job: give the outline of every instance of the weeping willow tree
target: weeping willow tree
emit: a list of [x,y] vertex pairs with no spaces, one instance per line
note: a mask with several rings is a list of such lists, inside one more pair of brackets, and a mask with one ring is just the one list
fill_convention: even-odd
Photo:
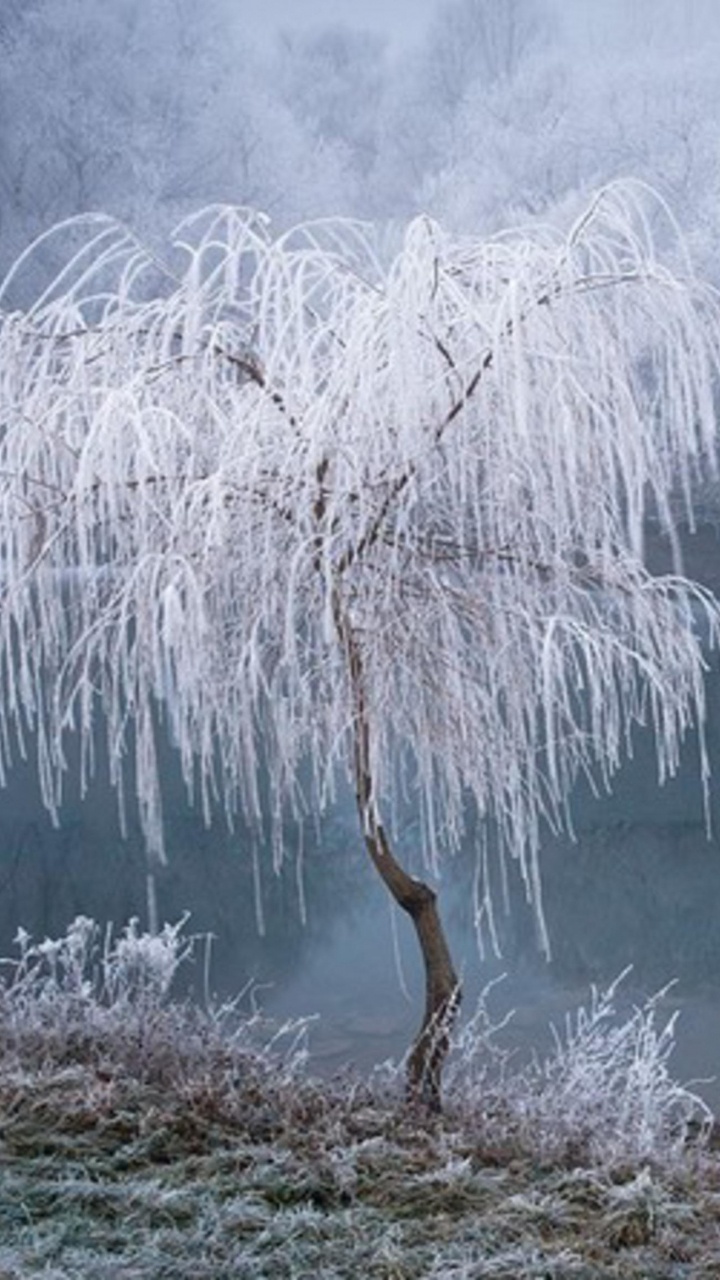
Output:
[[[29,306],[13,311],[7,301],[36,261],[37,246],[17,264],[0,293],[0,768],[4,778],[17,752],[36,742],[45,804],[58,812],[69,737],[80,738],[83,786],[93,772],[98,713],[122,806],[128,767],[148,847],[162,853],[163,827],[156,735],[171,734],[189,791],[209,816],[219,808],[275,829],[275,860],[282,859],[281,825],[327,806],[343,778],[351,781],[368,858],[417,929],[427,978],[425,1016],[408,1061],[409,1093],[434,1106],[459,987],[430,886],[397,861],[395,831],[409,801],[418,815],[417,865],[434,879],[473,811],[496,831],[500,858],[517,860],[542,932],[538,856],[542,824],[559,827],[578,776],[607,787],[637,724],[653,727],[661,779],[674,772],[684,731],[703,722],[703,637],[717,633],[719,605],[679,573],[652,577],[643,563],[643,535],[649,513],[672,538],[678,503],[690,512],[693,486],[716,458],[715,384],[720,358],[720,309],[713,291],[659,261],[642,188],[607,188],[565,237],[541,230],[484,240],[452,238],[425,217],[412,222],[396,255],[380,256],[371,229],[342,221],[311,224],[274,239],[264,219],[241,209],[209,209],[182,227],[163,264],[111,221],[92,219],[70,228],[74,247],[61,274]],[[479,851],[477,919],[493,928],[486,852]]]

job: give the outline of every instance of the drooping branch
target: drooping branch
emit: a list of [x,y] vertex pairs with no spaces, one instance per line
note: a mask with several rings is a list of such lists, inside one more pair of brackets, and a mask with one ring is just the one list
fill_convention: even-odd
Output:
[[[714,293],[663,268],[633,190],[613,187],[572,233],[454,239],[423,219],[413,223],[393,260],[379,265],[370,232],[341,222],[275,239],[249,215],[214,210],[182,233],[183,263],[155,289],[158,268],[120,237],[97,262],[84,251],[25,317],[0,314],[0,753],[0,770],[22,717],[45,725],[44,769],[63,775],[64,737],[73,724],[88,735],[93,705],[109,707],[113,753],[127,747],[126,725],[140,724],[140,789],[153,769],[149,736],[158,707],[180,749],[186,780],[259,819],[264,807],[280,832],[284,805],[297,816],[326,803],[339,773],[360,777],[347,734],[350,659],[331,614],[334,583],[361,647],[363,684],[370,699],[373,777],[389,801],[412,792],[418,804],[421,853],[431,866],[460,841],[468,803],[497,826],[502,850],[518,859],[532,895],[543,820],[562,823],[567,793],[580,773],[608,785],[636,722],[655,725],[661,774],[673,769],[683,732],[702,717],[702,653],[695,617],[716,634],[717,606],[679,579],[650,580],[642,565],[643,524],[651,502],[665,530],[673,525],[672,484],[691,497],[694,477],[713,461],[717,432],[714,396],[720,359],[720,310]],[[58,683],[68,645],[78,655],[73,682]],[[156,821],[149,792],[142,821]]]

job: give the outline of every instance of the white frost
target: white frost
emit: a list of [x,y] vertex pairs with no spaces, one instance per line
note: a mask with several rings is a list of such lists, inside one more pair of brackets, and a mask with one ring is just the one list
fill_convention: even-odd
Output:
[[608,785],[636,723],[654,725],[661,778],[674,771],[683,732],[703,721],[703,660],[698,627],[716,638],[719,606],[681,577],[650,578],[643,564],[643,532],[649,512],[672,532],[672,494],[689,495],[715,461],[720,315],[716,295],[691,276],[680,279],[663,266],[652,242],[645,189],[627,183],[606,188],[565,239],[546,231],[455,240],[426,218],[414,220],[394,261],[383,265],[370,229],[342,221],[311,224],[272,240],[266,221],[244,210],[213,208],[183,226],[165,270],[121,229],[91,220],[82,249],[26,315],[0,311],[0,767],[3,777],[28,728],[37,730],[46,803],[57,808],[69,730],[84,736],[84,768],[92,770],[91,725],[102,706],[116,782],[132,741],[141,816],[150,845],[162,849],[162,820],[154,738],[165,719],[178,746],[188,787],[256,821],[303,815],[326,802],[338,773],[352,771],[352,698],[332,603],[340,602],[362,652],[377,806],[391,813],[408,788],[416,796],[430,865],[460,839],[469,801],[496,823],[503,850],[519,860],[530,894],[537,895],[540,821],[563,822],[567,793],[580,773]]

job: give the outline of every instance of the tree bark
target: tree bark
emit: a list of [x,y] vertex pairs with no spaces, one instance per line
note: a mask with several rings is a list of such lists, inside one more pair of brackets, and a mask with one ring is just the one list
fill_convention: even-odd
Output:
[[410,876],[397,861],[391,851],[382,825],[375,821],[365,833],[365,842],[373,864],[398,905],[409,915],[415,928],[423,959],[425,972],[425,1008],[423,1020],[408,1058],[406,1084],[407,1098],[410,1103],[433,1112],[441,1111],[442,1070],[450,1047],[450,1032],[461,1001],[461,987],[454,968],[437,906],[435,892],[426,884]]
[[433,1112],[441,1110],[442,1071],[449,1049],[449,1036],[461,999],[461,988],[453,964],[436,903],[436,894],[429,886],[409,875],[393,855],[375,803],[370,748],[370,718],[366,691],[361,643],[351,625],[336,592],[333,607],[336,630],[347,659],[353,709],[353,770],[357,806],[366,847],[372,862],[395,901],[410,917],[415,928],[425,967],[425,1010],[422,1023],[409,1055],[407,1069],[407,1099],[412,1104]]

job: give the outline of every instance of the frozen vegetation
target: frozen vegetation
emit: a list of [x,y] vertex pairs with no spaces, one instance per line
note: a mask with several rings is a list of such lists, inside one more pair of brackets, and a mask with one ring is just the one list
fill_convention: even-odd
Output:
[[701,269],[716,277],[719,241],[717,139],[720,99],[717,71],[720,10],[714,0],[601,0],[439,0],[429,21],[423,21],[424,4],[405,26],[404,48],[391,48],[369,25],[367,6],[358,7],[351,23],[307,21],[315,6],[285,3],[285,29],[264,45],[258,31],[266,6],[210,0],[198,7],[187,0],[121,0],[99,7],[95,0],[5,0],[0,11],[2,98],[13,106],[0,117],[1,264],[8,265],[31,238],[64,216],[99,208],[160,239],[179,218],[203,204],[219,200],[265,209],[280,226],[333,212],[381,220],[428,214],[459,231],[485,234],[518,222],[572,219],[598,184],[632,173],[658,187],[680,215]]
[[[709,808],[705,707],[706,648],[720,637],[720,601],[680,572],[652,574],[644,561],[648,520],[675,545],[679,510],[691,524],[696,486],[717,479],[716,385],[720,363],[720,299],[683,261],[683,240],[660,196],[627,181],[600,190],[568,234],[539,228],[492,237],[457,237],[427,217],[415,218],[389,256],[374,229],[330,218],[277,236],[263,214],[212,206],[182,224],[162,260],[113,219],[98,215],[59,226],[21,256],[0,288],[0,781],[33,749],[45,807],[57,820],[76,743],[82,794],[105,762],[118,796],[122,831],[135,811],[150,858],[164,858],[166,797],[160,727],[174,744],[187,795],[209,821],[241,815],[280,871],[288,823],[309,829],[349,786],[369,861],[416,930],[427,974],[424,1019],[407,1067],[410,1086],[439,1103],[446,1040],[437,1027],[453,1021],[459,986],[430,885],[477,819],[474,912],[478,931],[496,941],[492,867],[518,866],[545,953],[550,949],[541,899],[540,834],[570,826],[569,800],[579,780],[607,792],[639,728],[653,730],[659,782],[677,773],[683,737],[696,729],[699,771]],[[54,241],[68,242],[66,266],[25,311],[5,309],[15,288]],[[408,804],[418,823],[413,861],[401,862],[400,837]],[[678,242],[665,262],[663,226]]]
[[[461,847],[469,807],[519,867],[547,951],[540,890],[540,831],[571,826],[567,804],[579,779],[605,793],[640,727],[654,727],[660,781],[676,774],[684,734],[697,727],[701,779],[709,813],[703,642],[720,636],[720,603],[679,572],[650,573],[645,557],[648,522],[676,549],[679,514],[692,526],[698,492],[716,502],[720,301],[699,276],[717,279],[718,24],[701,2],[681,32],[668,5],[645,0],[594,25],[589,8],[527,0],[445,0],[426,36],[400,57],[368,33],[336,26],[288,34],[261,53],[223,2],[92,5],[89,0],[7,0],[0,18],[1,96],[14,107],[0,123],[1,264],[14,263],[0,285],[0,783],[32,744],[46,808],[57,817],[75,740],[83,793],[98,770],[98,712],[123,824],[134,797],[149,854],[161,859],[165,832],[159,721],[177,746],[184,783],[208,822],[218,809],[271,833],[273,871],[283,863],[285,824],[322,813],[349,783],[358,802],[358,841],[419,934],[429,979],[412,1106],[402,1099],[403,1063],[378,1068],[371,1078],[311,1079],[305,1067],[305,1023],[277,1027],[235,1005],[200,1008],[172,994],[178,966],[202,961],[178,926],[113,938],[80,916],[62,938],[37,944],[24,932],[0,988],[0,1280],[10,1277],[545,1277],[701,1280],[719,1274],[720,1183],[712,1117],[669,1073],[674,1031],[662,994],[626,1015],[616,1012],[616,985],[598,992],[558,1031],[550,1057],[516,1068],[484,1001],[451,1035],[442,1116],[419,1105],[438,1093],[458,985],[428,887],[413,878]],[[479,847],[472,912],[491,944],[496,939],[490,841]],[[417,812],[418,844],[407,873],[392,854],[409,796]]]
[[517,1071],[502,1048],[503,1025],[488,1013],[489,992],[457,1036],[450,1062],[446,1113],[431,1119],[407,1109],[397,1088],[398,1071],[387,1063],[370,1078],[311,1079],[304,1068],[305,1023],[274,1027],[258,1014],[243,1018],[235,1006],[200,1008],[172,997],[171,986],[179,965],[202,964],[202,951],[174,925],[151,937],[132,924],[116,939],[79,917],[62,938],[37,944],[20,934],[18,959],[5,962],[0,999],[0,1169],[0,1275],[6,1280],[37,1275],[54,1280],[93,1278],[356,1277],[410,1280],[414,1277],[599,1280],[711,1280],[719,1268],[720,1172],[710,1117],[692,1092],[674,1083],[667,1064],[673,1045],[673,1021],[663,1022],[656,998],[627,1016],[615,1016],[615,990],[596,992],[559,1033],[549,1059]]

